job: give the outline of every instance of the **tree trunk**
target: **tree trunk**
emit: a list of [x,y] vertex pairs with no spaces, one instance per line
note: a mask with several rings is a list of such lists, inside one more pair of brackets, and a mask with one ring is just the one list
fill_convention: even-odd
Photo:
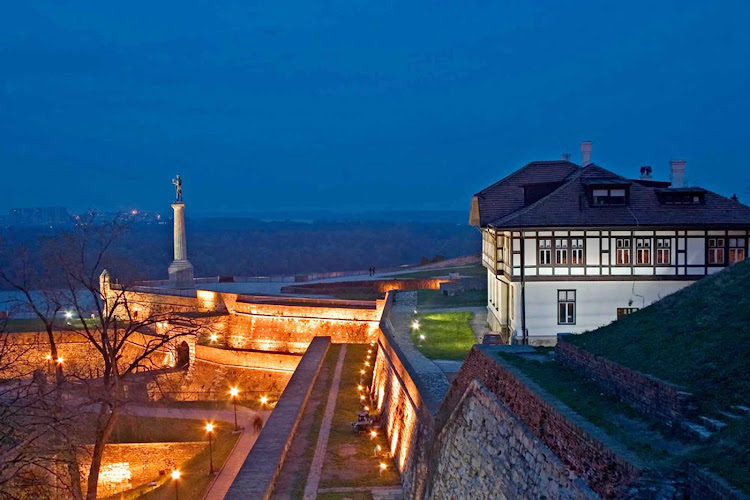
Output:
[[98,414],[95,443],[92,455],[92,460],[88,478],[86,500],[96,500],[97,496],[98,479],[105,445],[114,426],[119,415],[120,410],[117,406],[110,411],[108,404],[102,404]]

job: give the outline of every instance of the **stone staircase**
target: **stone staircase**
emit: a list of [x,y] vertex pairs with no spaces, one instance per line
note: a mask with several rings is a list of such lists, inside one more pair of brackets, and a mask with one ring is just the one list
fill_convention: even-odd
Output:
[[717,432],[721,431],[728,426],[730,422],[741,419],[744,416],[750,414],[750,407],[742,405],[735,405],[730,408],[730,411],[719,411],[714,417],[702,416],[698,416],[695,420],[683,422],[682,427],[689,435],[701,441],[707,441]]

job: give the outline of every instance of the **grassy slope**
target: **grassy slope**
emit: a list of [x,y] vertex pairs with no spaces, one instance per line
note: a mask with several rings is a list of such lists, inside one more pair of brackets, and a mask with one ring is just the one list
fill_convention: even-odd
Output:
[[[468,312],[438,312],[432,313],[420,314],[416,316],[420,324],[419,330],[412,330],[411,340],[425,356],[431,359],[464,360],[472,346],[476,343],[470,324],[474,313]],[[423,341],[419,338],[422,334],[426,337]]]
[[602,328],[570,338],[571,342],[587,350],[637,370],[684,386],[696,395],[704,411],[727,407],[732,404],[750,404],[750,294],[747,289],[750,278],[750,259],[685,288],[644,309]]

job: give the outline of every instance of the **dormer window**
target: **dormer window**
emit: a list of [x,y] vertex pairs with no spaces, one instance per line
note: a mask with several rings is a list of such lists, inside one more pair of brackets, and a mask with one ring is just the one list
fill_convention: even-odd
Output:
[[698,188],[684,188],[676,189],[667,189],[657,190],[657,195],[661,204],[666,205],[701,205],[705,203],[705,190]]
[[617,178],[599,178],[595,179],[587,179],[583,180],[586,190],[590,206],[595,207],[602,207],[625,206],[629,204],[630,186],[630,181]]
[[615,189],[592,189],[592,201],[594,206],[624,206],[626,203],[626,190],[621,188]]

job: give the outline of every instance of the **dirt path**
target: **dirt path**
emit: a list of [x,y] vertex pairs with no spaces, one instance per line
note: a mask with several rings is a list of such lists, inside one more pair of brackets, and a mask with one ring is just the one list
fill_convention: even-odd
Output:
[[332,423],[333,413],[335,409],[341,375],[344,359],[346,354],[347,346],[343,345],[339,353],[332,383],[329,393],[314,455],[304,492],[304,500],[314,500],[316,497],[329,437]]

